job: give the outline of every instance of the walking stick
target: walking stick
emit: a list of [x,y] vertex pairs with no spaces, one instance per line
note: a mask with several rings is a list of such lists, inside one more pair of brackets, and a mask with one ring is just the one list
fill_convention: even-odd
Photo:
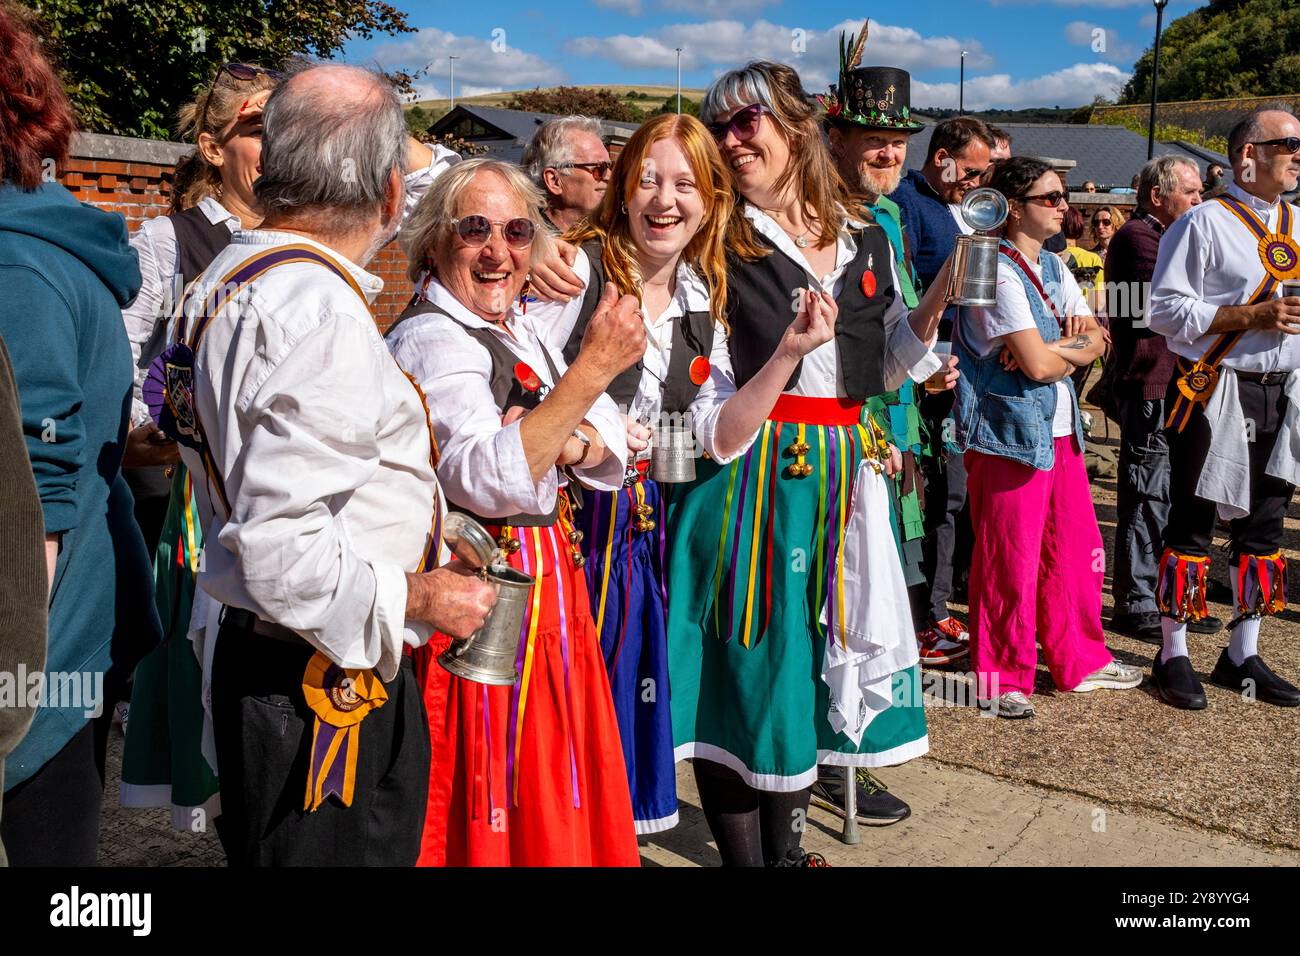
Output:
[[844,770],[845,776],[845,795],[844,799],[845,821],[841,838],[843,843],[847,845],[859,845],[860,839],[856,817],[856,768],[852,766],[846,766]]

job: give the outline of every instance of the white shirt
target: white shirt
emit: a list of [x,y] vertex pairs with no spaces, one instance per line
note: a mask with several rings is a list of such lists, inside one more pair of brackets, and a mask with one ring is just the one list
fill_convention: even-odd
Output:
[[[674,294],[662,314],[652,320],[642,312],[647,326],[647,344],[642,375],[629,414],[640,421],[654,423],[659,422],[663,397],[662,383],[666,381],[672,353],[674,325],[690,312],[709,312],[710,298],[707,284],[689,265],[678,263]],[[717,422],[723,405],[737,391],[728,348],[726,329],[714,322],[714,334],[709,356],[710,372],[688,410],[692,429],[703,450],[720,465],[728,463],[746,452],[753,440],[754,435],[730,456],[720,456],[715,444]],[[564,302],[529,303],[528,314],[536,330],[553,353],[560,353],[567,344],[582,309],[583,294]],[[591,263],[585,252],[579,249],[573,267],[585,289],[591,279]],[[648,448],[637,457],[650,457]]]
[[[1015,266],[999,257],[996,288],[997,305],[991,308],[969,307],[965,310],[970,321],[963,325],[962,330],[966,345],[979,356],[986,357],[1001,349],[1006,334],[1037,328],[1023,282]],[[1084,295],[1070,271],[1061,263],[1059,270],[1063,277],[1060,293],[1054,297],[1062,318],[1072,315],[1091,315]],[[1056,382],[1057,398],[1052,431],[1053,437],[1065,437],[1074,434],[1074,412],[1072,392],[1065,382]],[[1039,281],[1043,282],[1042,264],[1027,261]],[[1042,251],[1041,256],[1054,256],[1052,252]]]
[[[508,331],[471,313],[436,278],[425,282],[423,296],[452,317],[429,312],[406,319],[391,331],[388,344],[399,365],[417,380],[427,397],[433,431],[440,450],[438,476],[448,500],[486,518],[524,514],[545,515],[555,506],[560,481],[558,469],[549,469],[539,482],[533,482],[524,451],[519,420],[505,427],[490,386],[492,367],[490,354],[465,329],[489,329],[548,386],[555,385],[530,316],[511,316]],[[625,421],[612,401],[603,393],[585,417],[608,447],[611,455],[596,466],[577,470],[584,483],[598,489],[612,491],[622,486],[627,450]],[[552,349],[550,356],[561,376],[566,369],[562,356]]]
[[[1224,204],[1211,199],[1174,220],[1161,238],[1147,314],[1151,329],[1167,337],[1170,350],[1189,360],[1200,359],[1218,336],[1205,334],[1221,305],[1244,305],[1267,273],[1258,254],[1258,240]],[[1222,365],[1242,371],[1262,372],[1300,369],[1300,340],[1281,332],[1253,329],[1245,332],[1224,360]],[[1271,233],[1278,231],[1282,203],[1269,204],[1232,184],[1226,192],[1257,214]],[[1300,225],[1293,224],[1293,236],[1300,235]],[[1300,222],[1300,211],[1293,210],[1293,219]],[[1281,296],[1280,283],[1275,295]]]
[[[417,392],[389,354],[366,305],[346,282],[313,262],[278,265],[243,288],[210,323],[195,356],[195,403],[230,503],[230,516],[211,506],[202,463],[189,448],[182,451],[204,514],[211,515],[199,585],[218,602],[252,611],[262,619],[290,628],[344,668],[376,667],[385,680],[396,675],[404,643],[416,647],[430,636],[426,624],[405,621],[406,572],[418,570],[438,501],[426,413]],[[312,244],[344,266],[372,302],[384,283],[332,251],[296,234],[239,230],[197,284],[195,302],[241,262],[282,244]]]
[[[172,316],[183,291],[179,254],[174,226],[168,216],[163,215],[144,221],[129,240],[138,255],[142,282],[138,297],[122,312],[136,368],[131,417],[132,428],[150,420],[149,411],[142,398],[141,389],[151,363],[168,343],[163,335],[167,321]],[[406,190],[403,217],[404,222],[441,172],[460,161],[460,155],[440,145],[430,145],[432,156],[428,166],[406,174],[404,181]],[[232,234],[242,226],[239,219],[214,198],[206,197],[196,205],[213,225],[224,224]]]
[[[908,377],[920,383],[942,368],[943,362],[929,349],[935,342],[923,343],[917,339],[906,319],[909,312],[898,291],[884,316],[887,350],[884,360],[884,382],[886,390],[897,389]],[[837,297],[842,289],[845,271],[857,254],[857,245],[842,227],[837,238],[835,266],[831,272],[821,277],[814,274],[801,250],[769,215],[748,202],[743,211],[756,230],[773,243],[794,262],[804,268],[810,287]],[[840,369],[837,342],[833,339],[804,356],[798,381],[788,394],[818,398],[844,397],[846,394]],[[893,254],[888,254],[888,259],[895,290],[900,288]]]
[[973,235],[975,232],[974,228],[969,225],[962,214],[960,204],[955,204],[949,203],[948,208],[956,223],[961,233],[965,235]]

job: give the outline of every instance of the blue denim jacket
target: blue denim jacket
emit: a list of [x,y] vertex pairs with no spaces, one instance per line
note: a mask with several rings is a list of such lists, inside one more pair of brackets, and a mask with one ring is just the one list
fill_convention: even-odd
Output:
[[[967,307],[961,307],[953,347],[960,373],[954,411],[958,447],[1008,458],[1040,470],[1051,470],[1054,464],[1054,445],[1052,430],[1058,392],[1055,384],[1038,383],[1019,371],[1007,372],[999,361],[1000,349],[985,357],[978,357],[967,347],[965,331],[972,320]],[[1061,326],[1045,305],[1030,277],[1011,263],[1024,284],[1033,317],[1045,343],[1060,339]],[[1044,286],[1062,315],[1066,315],[1062,281],[1065,267],[1056,255],[1043,251],[1041,258]],[[1081,450],[1084,442],[1076,397],[1073,402],[1075,434]],[[1074,385],[1067,379],[1064,383],[1074,396]],[[999,253],[999,262],[1010,261],[1004,253]]]

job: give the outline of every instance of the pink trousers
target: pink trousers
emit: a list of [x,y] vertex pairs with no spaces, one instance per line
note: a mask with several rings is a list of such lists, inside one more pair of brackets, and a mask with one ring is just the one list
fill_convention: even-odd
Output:
[[1073,436],[1055,438],[1055,461],[1051,471],[1041,471],[1005,458],[972,451],[965,454],[969,499],[975,542],[969,589],[971,604],[970,635],[971,658],[981,697],[1012,691],[1033,692],[1039,642],[1056,687],[1068,691],[1113,658],[1105,645],[1100,617],[1105,558],[1082,455]]

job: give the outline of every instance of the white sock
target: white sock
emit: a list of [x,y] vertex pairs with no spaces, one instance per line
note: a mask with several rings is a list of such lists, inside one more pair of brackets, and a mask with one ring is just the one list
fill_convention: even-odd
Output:
[[1161,621],[1163,632],[1163,643],[1161,655],[1161,663],[1167,663],[1172,657],[1183,656],[1188,656],[1186,637],[1187,629],[1186,623],[1176,621],[1171,618],[1162,616]]
[[1229,658],[1235,665],[1239,666],[1249,657],[1258,654],[1258,642],[1261,623],[1261,618],[1253,617],[1239,622],[1232,630],[1227,652]]
[[[1240,666],[1245,659],[1258,653],[1258,641],[1261,619],[1256,617],[1243,620],[1233,627],[1227,651],[1228,657],[1235,665]],[[1233,611],[1239,611],[1239,589],[1238,574],[1232,574]]]

